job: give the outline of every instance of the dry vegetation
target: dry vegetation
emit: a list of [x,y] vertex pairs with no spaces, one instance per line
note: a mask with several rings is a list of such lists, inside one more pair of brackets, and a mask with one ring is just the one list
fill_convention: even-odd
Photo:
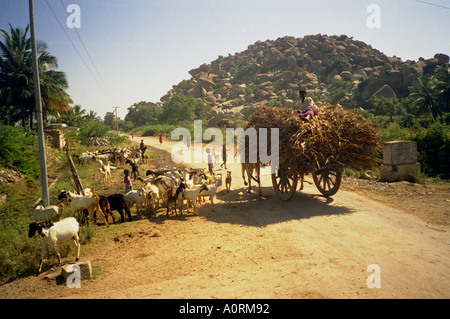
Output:
[[373,125],[358,113],[344,109],[339,105],[325,105],[320,107],[319,114],[307,122],[301,121],[293,109],[281,107],[277,108],[261,107],[251,115],[246,127],[265,128],[279,128],[279,143],[280,163],[300,174],[316,171],[321,167],[329,165],[350,166],[357,170],[373,167],[377,162],[377,153],[380,147],[379,143],[380,139],[378,132],[374,129]]

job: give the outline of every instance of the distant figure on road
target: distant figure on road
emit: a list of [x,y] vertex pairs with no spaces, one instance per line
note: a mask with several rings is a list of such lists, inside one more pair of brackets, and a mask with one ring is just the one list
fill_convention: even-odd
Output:
[[187,137],[186,143],[188,150],[190,149],[191,145],[191,139],[189,134]]
[[223,144],[222,153],[222,155],[223,163],[219,166],[223,167],[224,165],[226,170],[227,169],[226,165],[227,159],[226,148],[226,144]]
[[209,148],[206,148],[206,152],[208,153],[208,160],[207,158],[208,164],[208,169],[210,174],[212,175],[213,173],[213,168],[214,164],[213,163],[213,158]]
[[160,144],[162,144],[162,134],[160,134],[159,139]]

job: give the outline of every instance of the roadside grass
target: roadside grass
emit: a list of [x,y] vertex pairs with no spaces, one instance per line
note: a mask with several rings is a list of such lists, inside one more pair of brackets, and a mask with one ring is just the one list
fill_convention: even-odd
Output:
[[[0,190],[6,195],[7,201],[0,206],[0,285],[19,278],[35,274],[38,268],[41,252],[41,239],[37,236],[28,239],[29,224],[33,221],[34,207],[40,198],[41,194],[39,181],[26,180],[15,183],[0,183]],[[105,227],[102,215],[97,217],[98,226],[92,222],[82,227],[81,234],[81,256],[91,253],[100,247],[106,241],[112,241],[116,237],[135,231],[149,224],[146,219],[140,220],[136,218],[135,207],[131,208],[132,222],[125,216],[125,223],[120,223],[121,219],[118,213],[114,212],[116,224],[112,223],[111,217],[109,217],[110,227]],[[68,164],[65,151],[54,150],[48,146],[47,155],[49,182],[53,184],[49,190],[50,204],[58,204],[58,194],[63,190],[75,190],[71,171]],[[115,181],[110,185],[105,186],[100,178],[98,162],[82,166],[75,162],[76,169],[85,189],[95,187],[96,193],[103,195],[119,192],[123,192],[122,182],[123,168],[117,169],[113,174]],[[75,248],[72,241],[60,244],[60,251],[63,262],[67,259],[74,260]],[[57,257],[53,247],[48,247],[43,270],[53,267],[57,270]],[[96,149],[75,145],[69,153],[69,157],[74,153],[78,154],[88,149],[92,150]],[[108,265],[98,265],[93,263],[94,275],[107,271]],[[68,217],[72,215],[71,209],[67,205],[63,218]],[[159,155],[154,152],[147,152],[150,158],[156,160]]]

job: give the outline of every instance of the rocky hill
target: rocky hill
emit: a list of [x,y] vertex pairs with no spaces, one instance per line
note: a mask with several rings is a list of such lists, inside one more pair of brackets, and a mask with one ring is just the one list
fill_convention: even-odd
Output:
[[449,55],[437,54],[432,58],[428,59],[421,58],[417,61],[403,61],[397,57],[389,57],[366,43],[344,36],[330,36],[318,34],[297,38],[288,36],[274,40],[259,41],[249,46],[245,51],[217,59],[209,64],[203,64],[197,68],[189,71],[191,78],[180,82],[161,98],[162,103],[176,94],[189,95],[200,99],[218,113],[227,112],[239,112],[243,107],[266,103],[274,99],[288,107],[293,105],[298,98],[299,88],[318,94],[332,90],[337,83],[344,83],[350,94],[357,89],[362,100],[368,99],[372,96],[403,97],[409,94],[408,87],[416,85],[418,77],[428,73],[433,73],[436,67],[449,62]]

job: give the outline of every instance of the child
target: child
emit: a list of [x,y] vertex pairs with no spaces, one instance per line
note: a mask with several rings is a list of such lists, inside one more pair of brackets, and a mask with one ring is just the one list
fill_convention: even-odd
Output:
[[129,175],[130,173],[128,169],[126,169],[124,170],[125,178],[124,176],[125,190],[125,194],[132,190],[133,190],[132,185],[131,179]]

